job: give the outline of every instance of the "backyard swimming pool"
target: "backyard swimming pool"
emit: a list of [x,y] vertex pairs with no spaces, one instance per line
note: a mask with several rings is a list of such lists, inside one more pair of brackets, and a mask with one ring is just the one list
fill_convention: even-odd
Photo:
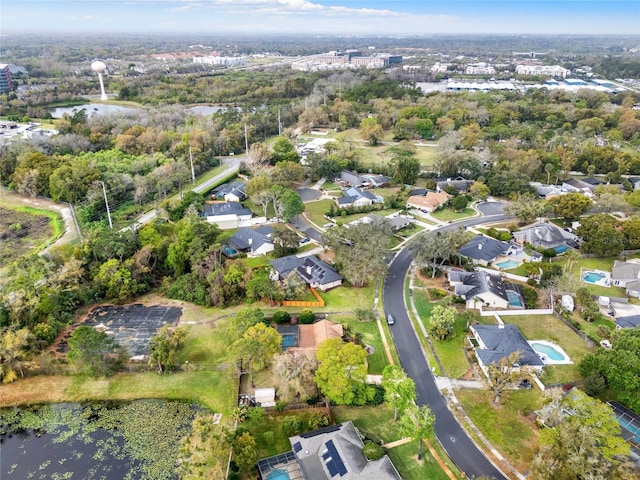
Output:
[[559,254],[565,253],[569,248],[568,246],[564,245],[558,245],[560,246],[556,246],[554,250]]
[[561,347],[550,342],[542,340],[528,342],[531,347],[540,357],[544,364],[571,364],[573,363]]
[[510,269],[516,267],[520,264],[520,262],[512,260],[506,260],[495,264],[500,268],[506,270],[506,269]]
[[595,272],[588,272],[583,278],[583,280],[589,283],[593,283],[594,284],[603,279],[607,277],[606,276],[602,274]]
[[266,476],[267,480],[290,480],[290,477],[286,470],[278,469],[272,472]]
[[610,286],[610,273],[598,270],[584,270],[581,274],[581,278],[584,282],[589,283],[594,285],[598,285],[608,287]]
[[509,301],[509,305],[513,306],[520,307],[524,306],[523,303],[522,299],[519,294],[513,291],[507,289],[506,293]]

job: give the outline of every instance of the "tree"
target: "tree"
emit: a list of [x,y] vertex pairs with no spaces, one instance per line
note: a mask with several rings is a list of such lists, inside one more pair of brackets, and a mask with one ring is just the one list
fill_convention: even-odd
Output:
[[414,440],[418,440],[418,460],[422,460],[422,442],[431,435],[433,431],[433,426],[435,422],[435,416],[427,405],[418,406],[413,402],[400,418],[400,426],[402,434]]
[[554,419],[540,434],[540,442],[532,464],[530,479],[535,480],[573,480],[577,479],[610,480],[630,480],[636,477],[628,460],[630,448],[620,434],[621,428],[609,406],[594,398],[589,397],[579,390],[574,388],[564,396],[552,395],[543,408],[551,412],[546,415]]
[[68,341],[69,349],[67,354],[67,358],[71,365],[79,372],[87,374],[91,376],[107,376],[121,369],[128,360],[128,354],[125,348],[119,345],[115,339],[104,332],[85,325],[81,325],[74,330]]
[[252,175],[256,175],[268,164],[271,154],[268,146],[264,143],[259,142],[251,145],[247,154],[247,158],[245,162],[246,167]]
[[576,220],[593,206],[593,202],[587,197],[584,194],[576,192],[570,192],[570,193],[552,198],[547,201],[552,208],[554,213],[559,217],[563,218],[567,221],[572,221]]
[[242,472],[253,468],[259,457],[259,452],[256,441],[249,432],[245,431],[233,441],[233,452],[234,460]]
[[392,365],[387,365],[384,369],[382,375],[382,386],[385,391],[385,402],[394,409],[394,422],[397,422],[399,413],[403,413],[406,409],[415,402],[416,396],[415,384],[413,380],[407,376],[405,372],[399,367]]
[[259,307],[247,307],[237,311],[235,315],[231,319],[230,323],[227,330],[227,334],[231,341],[234,341],[242,336],[247,329],[252,326],[264,321],[264,314]]
[[442,305],[436,305],[433,309],[427,325],[427,330],[430,335],[440,340],[442,340],[453,337],[455,334],[455,318],[458,311],[452,307],[446,307]]
[[347,227],[335,227],[325,232],[323,239],[329,248],[335,252],[336,260],[340,272],[353,287],[362,287],[373,281],[388,268],[385,260],[385,256],[390,246],[392,235],[391,230],[385,222],[372,222],[368,224],[360,224]]
[[430,265],[432,268],[432,278],[435,278],[436,270],[442,267],[451,257],[457,253],[457,249],[464,241],[467,235],[462,229],[431,232],[428,231],[418,236],[411,242],[410,247],[417,262]]
[[278,137],[274,142],[272,146],[272,152],[271,161],[274,165],[280,162],[291,162],[298,163],[300,160],[300,156],[296,151],[294,146],[289,140],[284,137]]
[[277,163],[275,167],[273,167],[269,173],[271,179],[273,183],[289,188],[294,183],[303,181],[305,177],[305,167],[298,163],[290,161],[283,161]]
[[535,219],[544,215],[545,213],[545,204],[541,201],[533,194],[527,191],[526,193],[516,194],[512,201],[504,206],[504,210],[505,214],[516,217],[524,224],[528,223]]
[[296,191],[289,189],[284,189],[275,205],[276,213],[277,216],[287,223],[291,222],[295,216],[305,211],[305,207],[300,196]]
[[486,365],[486,377],[484,381],[486,388],[494,394],[493,401],[494,405],[500,405],[502,397],[507,389],[523,379],[526,373],[522,366],[518,366],[521,354],[520,352],[513,352],[508,356],[502,358],[497,362]]
[[178,355],[183,347],[186,335],[186,331],[180,328],[171,329],[167,324],[159,329],[156,335],[150,339],[149,346],[149,365],[156,365],[158,373],[162,374],[166,371],[175,370],[178,365]]
[[392,159],[392,168],[394,169],[393,176],[394,180],[399,183],[409,185],[414,185],[420,173],[420,160],[411,155],[402,155]]
[[467,207],[468,203],[468,198],[464,195],[457,195],[452,198],[450,202],[450,206],[454,211],[459,212],[463,210]]
[[609,387],[617,392],[618,399],[634,410],[640,410],[640,398],[637,394],[640,389],[640,329],[624,329],[616,330],[611,339],[612,349],[600,349],[585,356],[579,365],[579,370],[582,377],[586,378],[595,374],[602,376],[606,381]]
[[301,352],[297,351],[288,351],[278,354],[274,359],[273,372],[284,380],[285,388],[281,388],[278,393],[280,398],[284,401],[290,401],[299,398],[299,399],[312,398],[316,393],[316,388],[314,380],[314,373],[317,367],[317,361]]
[[24,377],[22,367],[28,352],[28,348],[31,336],[29,329],[25,328],[17,329],[9,327],[4,329],[0,330],[0,380],[4,383],[10,383],[16,380],[19,374]]
[[601,213],[589,216],[581,221],[576,233],[584,240],[580,247],[581,252],[589,254],[590,253],[602,256],[613,256],[617,255],[624,249],[625,243],[625,237],[623,232],[619,230],[620,225],[620,221],[615,217],[608,214]]
[[249,327],[239,339],[229,347],[235,359],[240,362],[246,362],[253,383],[253,379],[252,375],[253,371],[259,371],[265,368],[275,354],[281,351],[282,336],[273,328],[269,327],[263,323],[259,323]]
[[253,271],[253,275],[246,283],[246,293],[247,297],[255,300],[268,299],[271,304],[284,299],[284,291],[282,285],[278,282],[272,279],[268,268],[264,267],[260,267]]
[[259,174],[261,175],[256,175],[249,180],[246,185],[245,190],[246,195],[251,199],[255,201],[256,196],[265,191],[269,189],[273,184],[271,178],[265,174]]
[[367,354],[363,347],[352,343],[346,343],[340,338],[324,340],[319,346],[317,353],[318,367],[315,374],[315,380],[318,387],[325,396],[332,402],[339,405],[361,405],[366,402],[368,391],[366,381],[367,370],[366,361]]
[[300,238],[295,231],[285,226],[275,226],[271,237],[274,247],[274,256],[278,258],[292,254],[296,252],[299,246]]
[[384,131],[382,127],[379,123],[377,118],[373,117],[367,117],[362,120],[360,126],[360,134],[363,139],[367,141],[372,145],[376,145],[383,139]]
[[490,192],[488,187],[484,183],[480,181],[476,181],[470,186],[469,191],[473,198],[478,200],[485,201],[488,197]]

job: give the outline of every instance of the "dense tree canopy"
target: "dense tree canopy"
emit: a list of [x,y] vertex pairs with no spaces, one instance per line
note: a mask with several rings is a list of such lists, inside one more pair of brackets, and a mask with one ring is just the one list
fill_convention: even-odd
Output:
[[339,405],[364,405],[372,393],[366,383],[367,368],[366,363],[367,354],[362,346],[351,343],[345,343],[340,337],[323,341],[319,346],[317,353],[318,367],[315,374],[315,381],[321,392],[332,402]]

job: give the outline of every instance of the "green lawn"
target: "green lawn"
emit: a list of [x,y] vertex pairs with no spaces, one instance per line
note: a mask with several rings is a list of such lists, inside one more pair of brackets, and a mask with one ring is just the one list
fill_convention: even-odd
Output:
[[331,204],[336,204],[332,200],[326,199],[310,202],[305,204],[305,212],[307,216],[311,221],[320,226],[321,226],[329,221],[324,218],[326,212],[330,211]]
[[[349,328],[352,333],[358,333],[362,335],[364,343],[369,346],[373,347],[376,351],[367,356],[368,368],[368,374],[378,375],[382,374],[382,370],[388,365],[388,361],[378,327],[376,322],[361,322],[356,319],[354,315],[341,315],[339,316],[329,316],[330,320],[341,323]],[[387,331],[387,341],[391,343],[391,338]],[[390,345],[392,349],[394,345]]]
[[502,404],[499,408],[493,407],[491,394],[487,391],[479,390],[461,389],[456,392],[456,396],[460,402],[464,410],[478,428],[493,446],[498,449],[509,462],[521,472],[525,472],[530,465],[537,442],[537,430],[531,418],[531,413],[539,406],[542,394],[538,389],[510,391],[504,396]]
[[[461,378],[470,368],[463,351],[467,327],[467,319],[459,313],[456,318],[455,331],[455,337],[444,340],[438,340],[432,337],[431,342],[442,364],[445,371],[440,374],[453,378]],[[414,302],[424,325],[427,326],[429,317],[433,308],[437,304],[428,300],[426,291],[414,289]]]
[[321,296],[326,302],[324,309],[317,309],[318,311],[335,312],[352,312],[359,308],[371,309],[373,305],[374,293],[374,286],[370,285],[362,288],[340,287],[324,292],[319,292]]
[[589,291],[592,295],[622,297],[626,297],[625,289],[616,286],[606,287],[592,284],[582,281],[580,277],[581,269],[590,270],[599,270],[611,272],[614,260],[618,257],[611,257],[607,258],[579,258],[569,273],[573,285],[578,285],[578,287],[587,287]]
[[542,379],[547,386],[559,383],[566,383],[579,380],[580,376],[577,369],[577,365],[580,361],[589,351],[587,344],[567,326],[554,316],[550,315],[537,315],[535,316],[524,316],[502,317],[505,323],[515,324],[520,330],[527,340],[546,340],[557,344],[562,347],[574,363],[570,365],[558,365],[546,366]]
[[461,211],[462,212],[457,212],[449,208],[444,208],[437,211],[431,214],[435,218],[441,221],[454,221],[476,215],[476,211],[468,207]]

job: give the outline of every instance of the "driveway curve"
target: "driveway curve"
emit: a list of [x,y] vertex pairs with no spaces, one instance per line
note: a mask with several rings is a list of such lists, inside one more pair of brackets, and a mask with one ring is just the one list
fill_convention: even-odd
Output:
[[[383,298],[385,314],[392,314],[396,322],[390,329],[402,366],[406,372],[415,382],[418,405],[428,405],[436,416],[435,433],[442,446],[457,467],[469,477],[485,476],[497,480],[509,480],[484,454],[470,438],[449,409],[437,386],[414,329],[408,316],[404,298],[404,281],[413,259],[408,249],[404,249],[393,260],[386,275],[383,288]],[[511,217],[503,215],[494,215],[489,217],[482,217],[465,220],[442,226],[436,230],[445,230],[507,220]]]

